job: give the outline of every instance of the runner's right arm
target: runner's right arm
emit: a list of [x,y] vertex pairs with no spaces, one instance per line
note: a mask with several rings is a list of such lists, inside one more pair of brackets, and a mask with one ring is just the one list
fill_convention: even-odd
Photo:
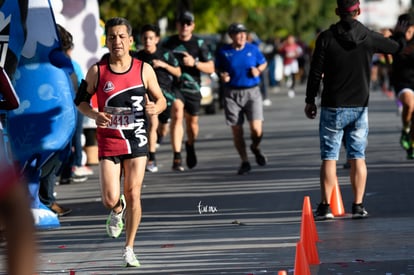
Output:
[[75,99],[75,103],[79,111],[86,116],[90,118],[95,120],[96,125],[99,127],[107,127],[111,120],[111,115],[103,112],[99,112],[98,110],[93,109],[90,103],[90,97],[95,93],[98,77],[98,65],[93,65],[88,71],[85,78],[82,82],[81,86],[79,87],[78,92]]

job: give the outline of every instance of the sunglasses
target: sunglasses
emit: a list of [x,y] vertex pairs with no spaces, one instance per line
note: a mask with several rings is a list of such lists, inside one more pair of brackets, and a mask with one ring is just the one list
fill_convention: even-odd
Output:
[[194,23],[193,22],[189,20],[185,20],[187,21],[181,21],[180,23],[183,27],[185,25],[190,26]]

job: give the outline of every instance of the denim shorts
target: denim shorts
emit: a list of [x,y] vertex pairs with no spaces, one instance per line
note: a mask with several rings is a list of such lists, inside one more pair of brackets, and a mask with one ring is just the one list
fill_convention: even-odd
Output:
[[343,143],[347,154],[347,159],[365,159],[365,152],[369,128],[368,121],[368,107],[336,108],[322,107],[321,109],[319,129],[321,158],[323,160],[338,160],[341,147],[342,142]]

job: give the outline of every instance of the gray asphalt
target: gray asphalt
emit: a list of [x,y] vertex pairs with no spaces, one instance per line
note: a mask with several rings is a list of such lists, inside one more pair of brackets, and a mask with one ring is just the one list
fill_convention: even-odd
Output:
[[[136,240],[136,252],[141,263],[141,268],[122,268],[122,248],[125,238],[123,233],[119,239],[111,239],[106,236],[105,223],[108,211],[101,205],[97,166],[94,174],[87,182],[56,187],[58,203],[74,209],[70,216],[60,218],[61,226],[56,229],[39,231],[38,274],[242,274],[277,274],[281,269],[292,275],[295,262],[296,244],[299,240],[304,197],[309,195],[313,209],[319,201],[319,169],[318,120],[307,120],[304,115],[304,87],[299,87],[296,98],[289,98],[283,88],[279,93],[269,92],[273,105],[265,108],[264,137],[262,147],[270,162],[264,167],[257,166],[251,153],[252,172],[243,176],[235,175],[240,162],[232,143],[230,129],[225,125],[222,110],[214,115],[201,115],[200,120],[200,134],[196,148],[199,162],[196,168],[180,173],[171,172],[172,154],[167,140],[160,148],[157,155],[160,172],[146,175],[143,190],[143,218]],[[338,163],[338,175],[346,216],[331,221],[315,222],[319,240],[317,250],[321,263],[310,267],[312,274],[414,274],[414,161],[408,161],[399,145],[400,123],[395,102],[380,92],[372,92],[370,106],[370,131],[367,155],[368,177],[365,205],[370,215],[369,219],[355,220],[350,219],[352,192],[348,176],[349,170],[343,169],[344,153]],[[0,272],[4,273],[4,264],[0,263]]]

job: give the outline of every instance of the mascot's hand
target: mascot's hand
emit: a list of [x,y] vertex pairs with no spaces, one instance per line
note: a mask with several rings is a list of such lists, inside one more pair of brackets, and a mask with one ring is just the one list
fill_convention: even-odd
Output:
[[97,115],[96,119],[95,117],[95,122],[98,127],[100,127],[104,128],[108,127],[108,126],[111,121],[111,119],[112,115],[107,113],[101,112],[100,111]]

